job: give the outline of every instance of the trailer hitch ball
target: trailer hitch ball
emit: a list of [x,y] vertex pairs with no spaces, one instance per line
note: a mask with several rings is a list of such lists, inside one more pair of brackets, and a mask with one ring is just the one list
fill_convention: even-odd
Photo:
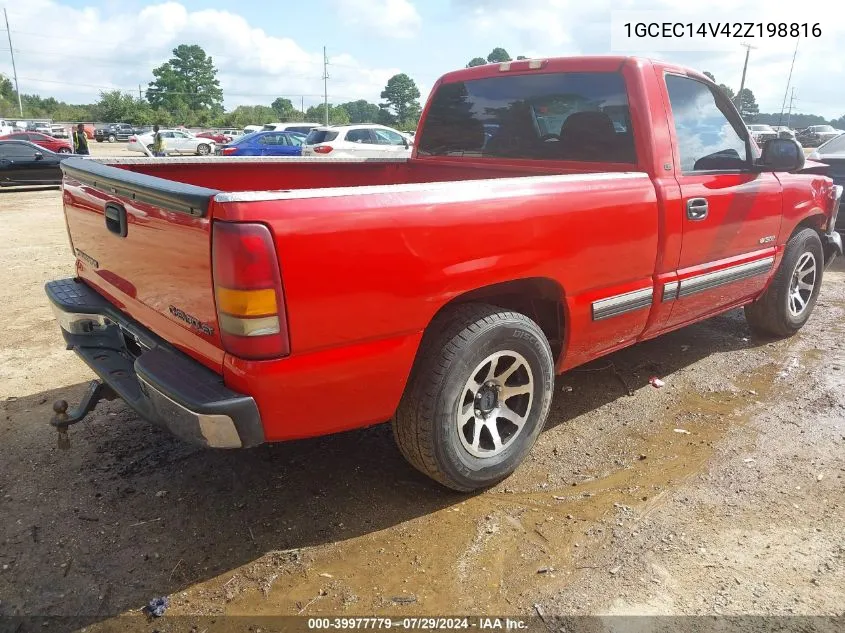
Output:
[[57,441],[57,447],[61,450],[68,450],[70,447],[67,422],[68,418],[67,412],[68,402],[64,400],[58,400],[53,403],[54,418],[53,419],[58,434]]

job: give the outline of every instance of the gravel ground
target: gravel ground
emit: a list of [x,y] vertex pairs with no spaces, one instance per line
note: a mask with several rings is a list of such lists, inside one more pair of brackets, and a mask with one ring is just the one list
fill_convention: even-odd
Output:
[[[233,452],[198,450],[139,419],[120,402],[101,403],[88,421],[70,429],[71,449],[59,452],[49,420],[51,403],[59,397],[77,401],[92,373],[64,348],[41,289],[44,281],[73,273],[58,191],[0,192],[0,442],[0,615],[78,615],[91,631],[127,629],[119,615],[135,612],[155,596],[170,595],[168,616],[364,614],[401,615],[473,613],[544,614],[808,614],[842,614],[845,582],[845,500],[844,345],[845,275],[838,266],[828,272],[815,316],[798,336],[781,342],[754,339],[738,310],[634,347],[560,376],[548,426],[526,464],[508,481],[480,495],[456,495],[437,486],[404,464],[385,425],[330,437]],[[667,386],[656,390],[647,383],[651,376],[663,377]]]

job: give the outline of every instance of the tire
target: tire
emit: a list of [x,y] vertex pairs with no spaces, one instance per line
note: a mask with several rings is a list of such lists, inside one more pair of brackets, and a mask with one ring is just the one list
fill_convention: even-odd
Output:
[[116,141],[117,139],[115,135],[112,134],[108,136],[108,142],[111,143],[117,142]]
[[[547,339],[537,324],[525,315],[486,304],[463,304],[450,309],[434,319],[423,339],[414,367],[392,423],[395,439],[401,453],[415,468],[447,487],[457,491],[474,491],[494,485],[510,475],[524,459],[536,441],[545,423],[553,395],[554,361]],[[519,427],[496,413],[523,420]],[[499,446],[494,442],[491,428],[495,428]],[[508,388],[514,395],[502,396]]]
[[71,149],[70,149],[66,147],[62,147],[58,149],[57,153],[62,154],[68,154],[72,153]]
[[208,156],[211,152],[210,144],[202,143],[197,146],[197,155],[202,156]]
[[99,143],[100,143],[104,142],[102,137],[98,138],[96,138],[96,142]]
[[[804,228],[793,234],[787,243],[783,259],[768,288],[755,302],[745,306],[745,315],[753,333],[766,336],[787,337],[794,334],[803,327],[810,317],[819,293],[823,276],[824,262],[823,248],[818,233],[811,228]],[[803,288],[800,284],[807,284]],[[812,266],[812,275],[809,271]]]
[[154,148],[153,144],[149,144],[148,146],[147,144],[147,149],[151,152],[149,153],[153,153],[154,149]]

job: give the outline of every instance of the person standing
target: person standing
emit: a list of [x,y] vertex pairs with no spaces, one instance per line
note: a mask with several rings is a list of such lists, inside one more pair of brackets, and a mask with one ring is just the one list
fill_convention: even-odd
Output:
[[87,137],[83,124],[79,123],[73,130],[72,135],[74,152],[81,155],[88,155],[90,154],[87,141]]
[[164,139],[162,133],[160,132],[159,125],[155,124],[153,127],[153,146],[152,150],[154,156],[158,157],[162,157],[166,155],[165,150]]

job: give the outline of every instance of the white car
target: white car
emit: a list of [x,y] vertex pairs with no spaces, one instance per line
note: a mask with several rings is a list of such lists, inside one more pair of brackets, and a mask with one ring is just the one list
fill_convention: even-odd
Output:
[[16,131],[14,125],[13,127],[12,122],[8,122],[4,119],[0,119],[0,136],[11,134]]
[[246,125],[243,130],[242,135],[244,135],[263,130],[263,126],[257,125]]
[[68,130],[64,125],[54,124],[50,126],[51,131],[50,135],[55,138],[69,138]]
[[411,154],[411,147],[406,137],[394,129],[385,126],[373,124],[361,124],[357,125],[333,126],[323,126],[313,129],[306,138],[302,151],[302,156],[321,156],[331,158],[408,158]]
[[[192,154],[202,156],[208,156],[214,153],[215,144],[213,140],[195,136],[185,131],[184,130],[159,130],[164,140],[164,154]],[[147,154],[152,151],[154,136],[153,131],[145,134],[130,137],[127,150]]]
[[319,123],[295,122],[288,122],[284,123],[275,123],[265,124],[262,129],[262,131],[274,131],[283,132],[281,131],[295,132],[307,135],[312,130],[321,126]]

